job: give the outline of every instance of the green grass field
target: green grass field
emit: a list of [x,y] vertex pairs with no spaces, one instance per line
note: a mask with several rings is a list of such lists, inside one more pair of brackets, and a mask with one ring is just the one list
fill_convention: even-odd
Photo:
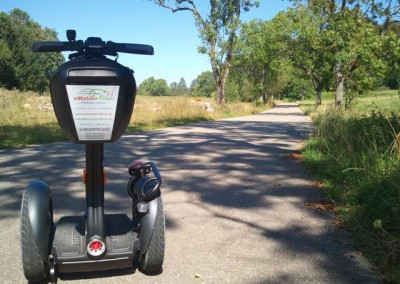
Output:
[[[355,98],[350,109],[347,112],[367,113],[371,113],[373,111],[379,111],[385,113],[395,112],[400,112],[400,97],[397,90],[388,90],[384,91],[374,91],[370,92],[366,95]],[[307,113],[312,114],[316,111],[321,111],[323,112],[330,108],[334,107],[334,93],[323,93],[322,100],[322,106],[316,107],[314,99],[305,100],[300,102],[301,108]]]
[[385,282],[390,283],[400,283],[400,99],[396,91],[379,91],[357,98],[351,108],[346,110],[335,110],[334,105],[333,94],[324,94],[322,106],[314,107],[314,101],[301,102],[302,108],[312,117],[316,127],[315,134],[307,143],[303,151],[304,161],[319,182],[323,184],[323,191],[337,207],[339,218],[347,230],[351,232],[358,245],[380,272]]
[[[15,90],[11,91],[0,88],[0,149],[67,140],[56,119],[52,106],[50,96],[41,96],[32,92],[22,92]],[[149,97],[137,96],[133,115],[129,126],[127,132],[147,130],[191,123],[201,121],[218,119],[233,116],[240,116],[260,112],[263,108],[258,108],[249,103],[229,103],[222,109],[217,107],[211,98],[165,97]],[[210,102],[213,106],[215,111],[209,112],[201,106],[201,102]]]

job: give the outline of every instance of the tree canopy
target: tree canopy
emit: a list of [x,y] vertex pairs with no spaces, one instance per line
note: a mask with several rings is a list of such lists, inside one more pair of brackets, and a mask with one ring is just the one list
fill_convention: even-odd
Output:
[[[317,103],[321,103],[321,95],[323,91],[335,91],[337,107],[350,102],[353,97],[366,91],[379,87],[400,88],[400,1],[354,0],[292,0],[293,5],[270,20],[254,20],[242,23],[241,14],[258,5],[258,1],[236,0],[210,0],[207,4],[210,10],[202,15],[197,8],[195,0],[151,0],[159,5],[174,12],[187,11],[193,14],[202,43],[198,50],[210,57],[210,71],[205,70],[188,86],[184,78],[169,85],[164,79],[149,78],[142,82],[138,88],[138,94],[155,96],[184,95],[215,97],[218,104],[223,104],[226,100],[255,101],[261,99],[265,102],[275,97],[293,99],[300,99],[314,95]],[[65,60],[60,53],[33,54],[30,49],[34,41],[57,40],[56,32],[33,21],[26,12],[16,9],[8,13],[0,12],[0,87],[43,92],[47,90],[49,79],[53,71]]]
[[142,82],[139,86],[138,89],[138,93],[139,95],[152,96],[165,96],[170,95],[170,89],[168,86],[167,82],[163,79],[155,79],[154,77],[150,77]]
[[214,94],[216,93],[216,87],[212,72],[210,71],[204,71],[206,72],[202,72],[195,80],[194,79],[191,85],[192,94],[193,96],[202,97],[210,97]]
[[217,103],[222,106],[225,102],[225,85],[231,68],[233,57],[233,52],[235,47],[237,35],[241,24],[241,15],[243,11],[248,11],[253,7],[259,5],[258,1],[248,0],[209,0],[209,15],[202,15],[197,6],[195,0],[151,0],[160,6],[168,9],[174,12],[187,11],[192,13],[199,31],[199,36],[204,44],[199,47],[199,52],[208,55],[210,59],[212,72],[216,83],[217,91]]
[[30,90],[42,93],[48,89],[49,79],[52,73],[58,66],[64,62],[63,56],[59,53],[36,54],[32,53],[31,48],[32,44],[36,41],[50,41],[57,40],[57,35],[55,31],[51,29],[42,27],[37,23],[31,19],[27,13],[19,9],[15,9],[8,13],[0,12],[0,86],[9,89],[15,88],[23,90]]

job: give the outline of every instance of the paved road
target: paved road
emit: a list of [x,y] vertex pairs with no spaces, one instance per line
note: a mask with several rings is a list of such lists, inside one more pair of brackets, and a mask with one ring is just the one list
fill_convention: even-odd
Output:
[[[294,104],[282,104],[262,114],[127,135],[115,144],[106,145],[105,162],[109,179],[106,191],[106,212],[129,211],[129,200],[125,191],[125,185],[127,180],[126,167],[132,160],[156,160],[164,178],[163,194],[167,221],[165,266],[162,275],[147,276],[138,271],[126,270],[115,272],[63,275],[58,283],[247,283],[380,283],[369,266],[357,251],[344,231],[334,228],[332,212],[320,211],[305,206],[305,202],[316,202],[324,199],[313,184],[302,164],[285,156],[298,148],[310,129],[310,120]],[[70,143],[54,143],[45,145],[13,150],[0,151],[0,246],[2,253],[0,260],[0,283],[24,283],[20,266],[19,237],[19,208],[23,189],[30,179],[45,179],[52,186],[56,220],[62,215],[82,212],[84,205],[81,173],[84,166],[84,146]]]

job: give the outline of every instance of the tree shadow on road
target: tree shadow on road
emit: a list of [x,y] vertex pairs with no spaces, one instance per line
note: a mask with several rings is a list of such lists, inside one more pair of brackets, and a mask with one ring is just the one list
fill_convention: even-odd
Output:
[[[320,256],[319,267],[326,273],[326,277],[336,277],[339,273],[340,279],[332,278],[330,282],[341,283],[352,283],[361,279],[363,283],[373,283],[367,270],[354,261],[352,257],[343,254],[351,245],[346,243],[342,233],[329,229],[319,232],[310,232],[296,225],[279,229],[273,229],[261,226],[255,222],[216,211],[216,208],[238,209],[246,213],[260,208],[273,210],[278,200],[306,210],[311,216],[328,221],[333,217],[328,214],[305,208],[304,203],[323,199],[322,195],[312,188],[310,182],[303,182],[308,174],[299,162],[285,158],[285,154],[292,153],[309,134],[311,127],[310,122],[261,122],[258,116],[251,116],[239,122],[232,120],[198,123],[172,129],[127,134],[117,143],[105,145],[105,165],[108,175],[105,206],[107,212],[129,212],[131,204],[125,189],[128,179],[127,166],[135,160],[155,160],[164,178],[163,194],[185,193],[194,197],[188,202],[195,206],[200,206],[215,218],[223,219],[257,231],[266,239],[281,244],[281,249],[299,258],[304,257]],[[33,147],[1,151],[0,166],[2,170],[0,200],[0,221],[18,217],[22,192],[29,180],[42,179],[49,183],[52,189],[56,216],[82,213],[85,205],[84,188],[80,177],[85,166],[84,146],[70,143],[54,143]],[[181,221],[168,216],[168,210],[173,210],[180,205],[171,200],[165,200],[167,230],[180,230]],[[282,275],[275,276],[259,283],[281,283],[280,280],[289,279],[283,282],[296,282],[296,275],[286,274],[283,269]],[[333,251],[336,247],[326,241],[333,239],[343,243],[340,250]],[[356,280],[353,275],[361,275]]]

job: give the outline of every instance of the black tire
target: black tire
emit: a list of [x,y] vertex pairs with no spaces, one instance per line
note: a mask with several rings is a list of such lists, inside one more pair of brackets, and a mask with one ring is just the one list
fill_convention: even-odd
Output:
[[165,223],[165,218],[163,210],[163,206],[161,196],[158,199],[157,208],[157,212],[154,229],[151,238],[149,245],[146,251],[142,256],[141,263],[141,269],[144,273],[153,274],[161,273],[164,259],[165,239],[164,241]]
[[[46,258],[40,254],[39,249],[35,241],[34,235],[29,213],[29,190],[25,190],[22,200],[21,211],[21,225],[20,229],[21,235],[21,248],[23,271],[26,279],[31,283],[48,283],[50,268],[50,263],[47,255]],[[52,201],[50,196],[48,207],[48,213],[47,220],[40,220],[44,222],[47,222],[51,229],[47,239],[42,241],[47,243],[49,247],[53,224],[53,218]],[[49,250],[47,254],[50,252],[50,247]]]

